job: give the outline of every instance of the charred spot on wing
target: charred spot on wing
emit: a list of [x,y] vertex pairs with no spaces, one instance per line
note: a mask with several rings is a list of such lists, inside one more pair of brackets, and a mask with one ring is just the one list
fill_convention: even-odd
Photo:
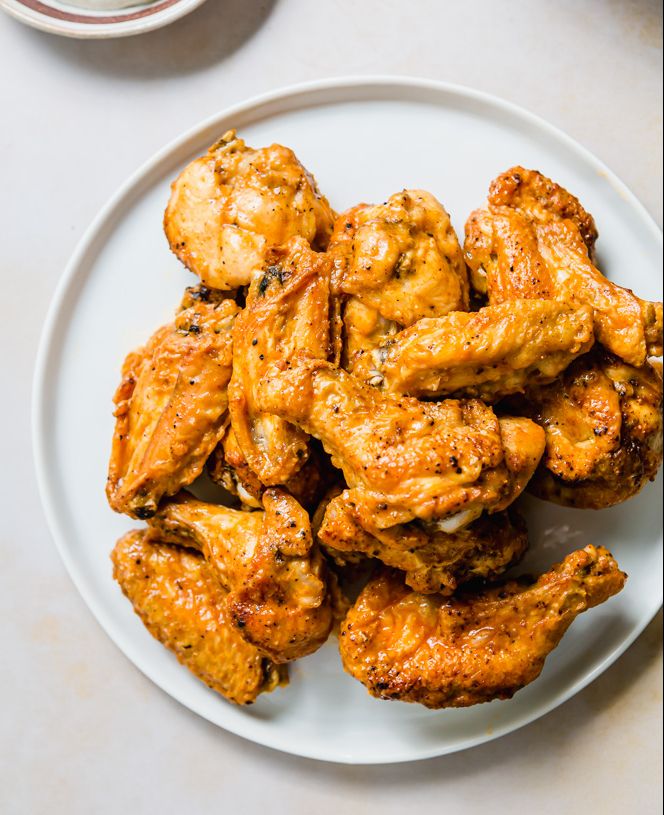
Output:
[[156,511],[156,507],[145,506],[141,507],[137,507],[134,512],[137,519],[144,520],[151,518],[155,515]]
[[266,270],[258,285],[258,295],[263,296],[273,279],[277,279],[281,285],[285,277],[285,273],[283,267],[279,265],[271,265]]
[[185,336],[193,334],[193,335],[197,335],[201,333],[202,329],[198,322],[200,315],[196,314],[192,314],[190,320],[184,320],[180,321],[176,328],[177,333]]
[[186,294],[193,300],[207,303],[210,302],[212,293],[211,289],[202,284],[195,287],[188,287],[186,290]]

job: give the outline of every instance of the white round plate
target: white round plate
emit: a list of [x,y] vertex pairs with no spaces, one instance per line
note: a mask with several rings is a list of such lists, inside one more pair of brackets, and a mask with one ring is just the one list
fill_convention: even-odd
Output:
[[165,26],[189,13],[202,4],[206,0],[156,0],[144,3],[137,2],[119,9],[105,10],[86,8],[58,0],[0,0],[0,7],[22,22],[33,27],[50,33],[73,38],[105,39],[129,36],[151,31]]
[[34,396],[34,444],[39,484],[50,527],[70,574],[97,619],[130,660],[165,691],[203,717],[241,736],[283,751],[317,759],[358,764],[407,761],[457,751],[510,732],[551,710],[593,680],[627,648],[661,606],[661,505],[656,484],[647,486],[638,497],[622,506],[600,512],[567,510],[529,498],[525,502],[533,542],[524,569],[545,569],[568,552],[591,542],[608,546],[631,577],[621,595],[580,617],[548,660],[541,677],[511,699],[460,710],[429,711],[418,706],[376,700],[342,671],[334,638],[316,654],[292,665],[292,683],[246,708],[232,706],[197,680],[146,631],[111,577],[109,553],[117,537],[136,523],[109,511],[103,492],[113,424],[110,404],[124,356],[170,318],[185,286],[196,282],[170,252],[162,232],[162,216],[171,181],[182,167],[232,126],[253,146],[279,142],[293,148],[338,211],[361,201],[377,202],[405,186],[429,189],[447,206],[460,235],[467,215],[484,200],[490,179],[516,163],[540,169],[578,195],[595,217],[600,231],[599,258],[608,276],[635,289],[643,298],[660,299],[661,234],[638,201],[606,167],[562,133],[518,107],[474,91],[423,80],[381,78],[333,80],[292,88],[255,99],[213,117],[158,153],[124,185],[91,225],[64,274],[48,317],[37,361]]

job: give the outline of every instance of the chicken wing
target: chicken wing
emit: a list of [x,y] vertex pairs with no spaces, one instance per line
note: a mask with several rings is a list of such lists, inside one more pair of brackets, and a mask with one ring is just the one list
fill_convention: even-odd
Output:
[[469,286],[463,255],[447,212],[430,193],[419,190],[403,190],[379,205],[359,205],[342,214],[336,221],[329,248],[335,259],[334,292],[346,296],[343,319],[345,339],[344,364],[351,371],[357,359],[379,345],[391,333],[424,317],[442,316],[453,310],[463,310],[468,308]]
[[224,592],[202,556],[197,552],[148,540],[146,531],[133,531],[122,537],[112,551],[113,576],[151,634],[176,655],[177,659],[208,686],[236,704],[251,704],[261,692],[268,692],[287,681],[287,668],[275,666],[242,638],[227,616]]
[[528,419],[505,418],[499,421],[491,409],[478,400],[449,400],[438,403],[423,403],[415,399],[384,394],[331,364],[302,357],[291,357],[289,369],[280,372],[276,365],[258,384],[259,407],[285,418],[320,440],[335,466],[341,469],[361,514],[374,517],[378,528],[385,528],[417,518],[424,520],[456,518],[445,531],[453,531],[456,525],[466,525],[484,510],[497,511],[508,506],[521,492],[537,465],[544,449],[544,431]]
[[383,317],[376,309],[366,305],[356,297],[351,296],[339,303],[340,319],[335,325],[339,335],[335,337],[340,350],[340,364],[346,370],[375,385],[380,384],[382,379],[376,368],[376,357],[380,348],[398,334],[400,326],[396,323]]
[[374,385],[380,383],[386,391],[421,397],[438,397],[444,395],[476,397],[491,403],[509,394],[523,392],[528,385],[550,383],[577,357],[589,350],[594,341],[592,309],[587,305],[574,310],[563,303],[547,300],[518,300],[488,307],[475,312],[453,312],[444,317],[422,319],[394,336],[376,352],[355,368],[354,374],[362,376],[366,362],[371,365],[362,378]]
[[319,193],[314,179],[300,163],[290,149],[276,144],[261,149],[251,149],[231,129],[201,157],[191,162],[173,183],[171,195],[164,217],[164,229],[171,248],[178,258],[208,286],[219,289],[231,289],[249,284],[254,271],[263,267],[267,250],[272,246],[284,243],[294,236],[301,236],[316,248],[324,250],[331,234],[334,214],[324,196]]
[[221,585],[227,591],[226,610],[229,618],[245,639],[276,663],[284,663],[312,653],[324,643],[330,633],[333,617],[323,558],[314,545],[308,513],[285,491],[272,488],[263,494],[264,512],[245,512],[203,502],[187,496],[166,504],[149,522],[158,539],[194,548],[202,552]]
[[201,472],[208,457],[222,436],[228,420],[228,399],[227,388],[231,374],[232,352],[232,325],[240,309],[231,299],[200,299],[177,315],[174,323],[158,330],[144,347],[128,355],[123,366],[121,383],[114,396],[116,421],[106,491],[111,508],[138,518],[146,518],[155,512],[160,499],[191,483]]
[[423,593],[441,592],[450,595],[460,584],[474,578],[493,578],[503,573],[523,555],[529,545],[525,523],[519,514],[512,510],[482,517],[465,528],[453,533],[445,533],[433,523],[425,524],[416,521],[383,529],[376,526],[371,517],[359,512],[348,490],[328,503],[317,535],[326,550],[339,565],[345,565],[349,553],[351,563],[357,553],[381,560],[384,564],[404,571],[407,585]]
[[544,428],[546,435],[546,452],[529,490],[540,497],[568,506],[599,509],[619,503],[636,494],[649,480],[653,480],[662,462],[662,375],[650,365],[634,368],[603,352],[597,351],[579,359],[568,369],[561,381],[529,392],[527,409],[533,419]]
[[239,448],[261,483],[269,486],[285,484],[300,470],[308,456],[308,438],[305,432],[282,418],[256,408],[256,390],[269,367],[276,359],[284,363],[298,350],[306,349],[315,358],[327,359],[331,352],[329,312],[331,260],[326,255],[313,252],[302,238],[293,238],[285,247],[273,249],[268,256],[266,269],[252,283],[248,294],[246,307],[237,320],[234,329],[233,374],[229,388],[230,412],[232,426]]
[[474,287],[487,294],[491,305],[522,298],[552,298],[577,306],[585,304],[594,308],[595,333],[597,340],[627,363],[638,367],[644,364],[648,355],[662,355],[662,304],[642,301],[630,291],[607,280],[594,264],[594,244],[597,234],[592,218],[569,193],[537,172],[514,166],[491,183],[487,205],[471,214],[466,226],[465,253]]
[[452,598],[419,594],[407,588],[397,573],[387,572],[368,583],[343,623],[340,638],[340,651],[345,670],[364,684],[372,695],[382,699],[418,702],[430,708],[462,707],[498,699],[506,699],[539,676],[547,656],[558,644],[565,632],[578,614],[603,602],[622,589],[626,576],[606,549],[590,546],[571,554],[530,586],[515,581],[474,593],[461,591]]
[[[245,506],[260,509],[262,496],[266,487],[251,469],[238,445],[233,429],[229,426],[222,440],[215,449],[208,462],[208,473],[212,481],[239,498]],[[323,454],[311,444],[309,456],[302,466],[284,486],[291,495],[306,508],[314,506],[325,491],[329,483],[332,469],[324,459]]]
[[207,463],[208,473],[212,481],[240,499],[241,503],[247,507],[256,508],[261,508],[261,497],[265,487],[256,474],[252,471],[239,447],[234,431],[229,424],[223,438],[214,450]]

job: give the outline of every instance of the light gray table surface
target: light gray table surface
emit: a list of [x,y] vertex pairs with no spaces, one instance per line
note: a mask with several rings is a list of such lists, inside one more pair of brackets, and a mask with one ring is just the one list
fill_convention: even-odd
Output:
[[99,42],[70,41],[31,30],[0,13],[0,42],[2,285],[2,493],[0,617],[3,629],[0,729],[0,811],[4,813],[286,813],[290,815],[424,812],[653,813],[661,811],[662,613],[627,653],[597,681],[551,714],[512,735],[459,754],[409,765],[366,768],[335,766],[282,755],[227,734],[187,711],[144,678],[104,635],[70,582],[47,530],[37,494],[31,454],[29,408],[33,362],[44,315],[58,278],[82,231],[115,188],[155,150],[203,118],[250,95],[290,83],[334,75],[392,73],[447,80],[498,94],[549,119],[594,152],[626,181],[661,225],[662,213],[662,12],[655,0],[354,0],[210,0],[192,15],[161,31],[131,39]]

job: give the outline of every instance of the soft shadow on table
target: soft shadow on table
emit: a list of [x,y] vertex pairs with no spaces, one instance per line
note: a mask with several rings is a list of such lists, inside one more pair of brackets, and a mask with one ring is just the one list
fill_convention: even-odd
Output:
[[[253,744],[217,728],[205,720],[195,718],[200,728],[209,729],[213,738],[232,744],[232,749],[258,770],[262,761],[279,766],[286,773],[305,768],[308,778],[317,779],[322,783],[338,782],[357,788],[422,787],[428,785],[439,786],[449,779],[470,778],[494,767],[512,763],[525,753],[541,750],[543,759],[549,755],[552,747],[565,741],[570,731],[582,729],[600,713],[607,714],[621,702],[644,671],[656,660],[662,649],[663,617],[661,609],[644,632],[622,657],[596,680],[570,700],[539,720],[507,736],[471,749],[439,758],[398,765],[348,766],[297,758]],[[173,706],[186,715],[190,716],[172,699]]]
[[[662,5],[661,0],[632,0],[631,4],[632,8],[630,12],[632,16],[636,16],[639,11],[643,12],[654,11],[661,20],[662,14]],[[607,0],[596,0],[597,5],[605,6],[606,5],[618,9],[623,9],[626,5],[625,0]]]
[[125,79],[157,79],[169,76],[191,73],[221,62],[230,56],[255,34],[271,13],[278,0],[208,0],[202,6],[183,18],[159,30],[131,37],[107,40],[75,40],[30,30],[30,35],[41,39],[43,47],[48,48],[56,57],[76,63],[81,69],[97,71]]
[[[584,13],[612,16],[624,30],[631,29],[635,31],[643,46],[649,48],[662,48],[662,27],[663,9],[661,0],[632,0],[628,3],[623,0],[594,0],[584,5]],[[568,6],[569,13],[577,17],[579,12],[576,4]]]

